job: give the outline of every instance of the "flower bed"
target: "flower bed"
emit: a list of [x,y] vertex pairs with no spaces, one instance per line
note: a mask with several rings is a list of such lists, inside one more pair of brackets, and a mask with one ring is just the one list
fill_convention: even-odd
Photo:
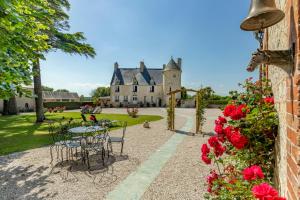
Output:
[[[274,100],[272,96],[271,90],[266,81],[253,83],[251,77],[242,85],[245,91],[241,93],[226,106],[223,111],[223,116],[220,116],[215,122],[215,129],[216,135],[209,138],[207,144],[203,144],[201,149],[202,155],[201,154],[202,161],[208,164],[214,164],[216,170],[212,170],[206,180],[208,188],[207,190],[206,199],[249,199],[272,200],[282,200],[286,198],[279,197],[278,193],[272,186],[273,182],[275,156],[274,153],[275,139],[277,135],[278,117],[274,107]],[[259,86],[264,85],[263,89]]]

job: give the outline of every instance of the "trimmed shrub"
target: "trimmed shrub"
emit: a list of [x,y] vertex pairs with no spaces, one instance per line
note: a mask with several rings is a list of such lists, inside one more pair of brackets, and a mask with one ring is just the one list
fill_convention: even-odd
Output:
[[45,108],[49,108],[64,107],[66,108],[66,110],[80,109],[80,107],[85,103],[79,102],[44,102],[43,104]]

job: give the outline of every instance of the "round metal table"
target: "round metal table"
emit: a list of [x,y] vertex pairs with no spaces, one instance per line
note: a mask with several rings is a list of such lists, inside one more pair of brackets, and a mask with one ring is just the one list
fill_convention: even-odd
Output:
[[90,126],[86,127],[84,126],[80,126],[82,127],[77,127],[69,129],[68,131],[71,133],[77,134],[84,133],[90,133],[100,131],[104,131],[105,129],[105,128],[98,126]]

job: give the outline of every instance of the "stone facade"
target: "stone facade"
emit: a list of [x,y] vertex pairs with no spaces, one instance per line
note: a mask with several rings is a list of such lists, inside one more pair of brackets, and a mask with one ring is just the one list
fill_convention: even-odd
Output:
[[291,48],[295,48],[295,59],[294,66],[276,67],[278,66],[268,66],[268,76],[271,81],[276,104],[276,108],[279,114],[279,122],[280,120],[279,133],[276,143],[276,161],[275,182],[278,187],[280,194],[290,200],[295,200],[300,198],[300,189],[299,191],[300,181],[299,177],[300,169],[300,134],[299,130],[300,118],[300,77],[299,73],[300,55],[300,48],[299,41],[300,37],[299,32],[299,0],[276,0],[277,7],[284,11],[286,16],[284,20],[266,30],[265,35],[264,48],[271,50],[285,50]]
[[[168,105],[168,92],[176,90],[181,89],[181,61],[179,57],[176,63],[172,57],[167,65],[163,65],[163,68],[147,68],[144,62],[140,62],[139,68],[120,68],[117,62],[114,66],[114,72],[112,78],[111,85],[111,102],[115,107],[124,106],[135,105],[147,107],[150,106],[163,106]],[[176,97],[177,101],[182,98],[179,92]]]

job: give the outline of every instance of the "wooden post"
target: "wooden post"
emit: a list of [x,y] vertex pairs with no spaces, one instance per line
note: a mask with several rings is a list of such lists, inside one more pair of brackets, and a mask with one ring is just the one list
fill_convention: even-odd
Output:
[[176,130],[175,129],[175,93],[172,93],[171,97],[172,105],[172,131]]
[[198,113],[199,107],[199,98],[200,100],[199,96],[199,92],[197,92],[196,97],[196,134],[200,133],[199,132],[200,126],[199,120],[200,121]]

